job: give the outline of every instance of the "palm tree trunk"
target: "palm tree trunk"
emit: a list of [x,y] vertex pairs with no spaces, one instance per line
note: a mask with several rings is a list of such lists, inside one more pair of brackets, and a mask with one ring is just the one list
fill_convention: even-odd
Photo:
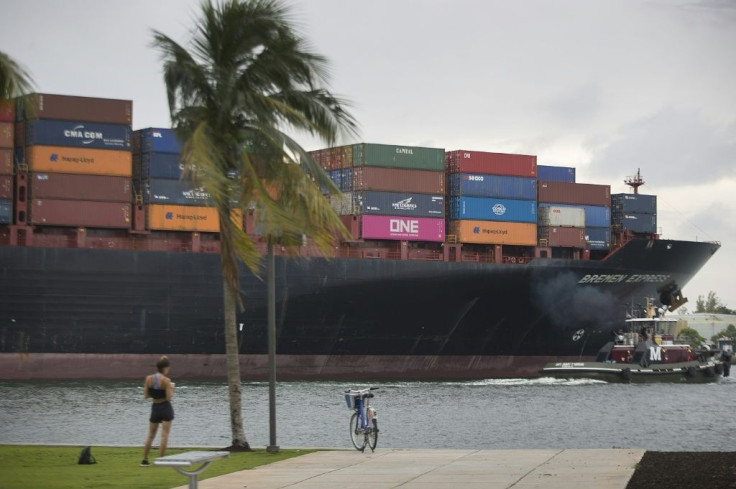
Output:
[[225,331],[227,378],[229,391],[230,413],[232,436],[232,449],[247,451],[251,450],[244,431],[242,415],[242,403],[241,380],[239,364],[239,355],[236,330],[236,318],[237,290],[230,285],[227,280],[223,278]]

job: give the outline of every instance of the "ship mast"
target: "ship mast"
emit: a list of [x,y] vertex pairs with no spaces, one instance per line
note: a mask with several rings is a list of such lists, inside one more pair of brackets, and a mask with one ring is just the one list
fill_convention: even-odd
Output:
[[624,181],[625,184],[633,188],[633,193],[638,195],[638,188],[645,184],[645,183],[640,173],[640,169],[637,169],[637,172],[635,176],[631,176],[627,177]]

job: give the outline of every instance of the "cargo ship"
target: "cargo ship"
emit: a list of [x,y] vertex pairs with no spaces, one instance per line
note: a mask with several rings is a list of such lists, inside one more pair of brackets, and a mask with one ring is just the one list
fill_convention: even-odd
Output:
[[[721,244],[661,239],[656,230],[656,196],[610,193],[610,186],[575,182],[575,168],[537,165],[536,156],[359,143],[311,153],[343,193],[327,197],[352,236],[336,245],[333,258],[320,257],[308,239],[291,253],[276,246],[277,340],[277,376],[282,379],[442,379],[536,376],[547,362],[591,360],[641,297],[658,297],[664,287],[683,288],[717,250]],[[154,128],[131,131],[132,102],[35,93],[32,117],[20,110],[1,110],[0,167],[0,206],[0,379],[135,379],[148,372],[158,355],[169,354],[179,378],[223,378],[225,369],[218,225],[207,194],[182,178],[177,154],[181,146],[171,130]],[[240,287],[246,309],[236,317],[243,378],[266,379],[266,283],[243,268]],[[261,250],[266,250],[253,209],[234,215]],[[635,191],[642,182],[639,176],[629,181]]]

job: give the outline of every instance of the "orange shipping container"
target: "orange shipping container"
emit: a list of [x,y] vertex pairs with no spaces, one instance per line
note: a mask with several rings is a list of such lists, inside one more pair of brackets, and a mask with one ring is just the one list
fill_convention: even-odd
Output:
[[[191,231],[206,232],[219,232],[219,224],[217,212],[214,207],[186,206],[159,204],[148,205],[147,216],[148,229],[153,230]],[[236,209],[231,212],[231,218],[241,230],[242,228],[242,212]]]
[[458,242],[467,243],[516,245],[533,246],[537,245],[537,225],[533,223],[525,223],[490,221],[468,220],[456,220],[450,222],[450,234],[456,235]]
[[31,171],[38,172],[51,172],[132,177],[132,153],[128,151],[68,147],[44,146],[35,146],[26,146],[26,160]]
[[14,145],[14,124],[11,122],[0,122],[0,148],[12,148]]

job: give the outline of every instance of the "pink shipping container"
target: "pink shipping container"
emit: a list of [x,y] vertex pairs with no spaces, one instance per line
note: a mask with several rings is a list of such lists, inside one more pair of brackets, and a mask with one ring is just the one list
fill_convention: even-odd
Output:
[[610,185],[582,184],[578,183],[558,182],[540,181],[538,184],[538,202],[543,203],[570,204],[579,205],[604,206],[611,206],[611,198]]
[[537,174],[537,156],[528,155],[497,153],[461,150],[456,150],[445,153],[445,165],[448,173],[466,173],[487,174],[536,178]]
[[120,203],[43,199],[33,199],[31,203],[29,223],[35,225],[67,226],[76,227],[113,228],[122,228],[129,229],[131,222],[131,203]]
[[8,100],[3,98],[0,102],[0,121],[5,122],[13,122],[15,114],[14,109],[14,101]]
[[13,175],[13,149],[0,149],[0,175]]
[[555,247],[561,247],[584,248],[586,243],[585,238],[585,228],[559,227],[544,227],[540,226],[538,229],[538,236],[540,240],[547,240],[548,246]]
[[361,217],[361,235],[363,239],[378,239],[412,241],[421,241],[444,242],[445,236],[445,221],[441,218],[424,218],[392,216],[365,215]]
[[14,124],[11,122],[0,122],[0,148],[13,148],[14,144]]
[[0,200],[12,200],[13,196],[13,176],[7,175],[3,176],[0,176]]
[[356,167],[353,171],[353,191],[364,190],[389,191],[430,194],[444,194],[445,188],[445,173],[433,171],[374,167]]
[[31,174],[30,197],[38,199],[87,200],[105,202],[131,202],[131,179],[126,177],[77,174],[70,174],[37,172]]

